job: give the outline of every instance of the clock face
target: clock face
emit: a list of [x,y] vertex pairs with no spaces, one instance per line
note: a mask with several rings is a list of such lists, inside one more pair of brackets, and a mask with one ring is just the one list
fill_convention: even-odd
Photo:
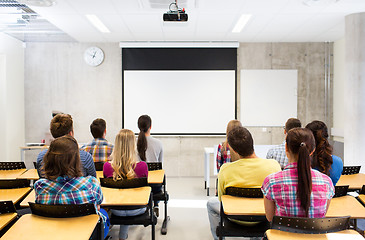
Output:
[[87,64],[91,66],[97,66],[101,64],[103,62],[104,58],[104,54],[102,50],[100,48],[96,47],[91,47],[87,49],[86,48],[84,55],[84,59]]

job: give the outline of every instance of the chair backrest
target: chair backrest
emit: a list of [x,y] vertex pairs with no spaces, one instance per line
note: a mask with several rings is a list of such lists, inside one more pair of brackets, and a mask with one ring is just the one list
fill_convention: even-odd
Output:
[[24,179],[12,179],[6,180],[8,179],[3,179],[1,180],[0,181],[0,189],[6,189],[21,188],[30,187],[30,180]]
[[37,162],[33,162],[34,168],[37,169]]
[[245,188],[231,187],[227,187],[226,190],[226,194],[228,195],[241,197],[256,198],[263,198],[263,194],[260,188]]
[[363,185],[359,193],[360,194],[365,194],[365,185]]
[[320,234],[325,233],[336,232],[348,229],[349,226],[350,216],[341,217],[325,218],[310,218],[290,217],[274,216],[274,217],[271,223],[271,228],[287,232],[300,233]]
[[103,171],[104,162],[94,162],[95,166],[95,170],[98,171]]
[[147,162],[148,170],[149,171],[158,170],[162,169],[162,163],[160,162],[149,162],[148,164]]
[[348,192],[349,185],[344,185],[342,186],[335,186],[335,193],[334,197],[339,197],[347,195],[347,190]]
[[26,167],[24,162],[0,162],[0,170],[10,170],[21,169],[25,169]]
[[16,212],[16,210],[12,201],[0,201],[0,214],[11,213]]
[[29,202],[29,204],[32,214],[38,215],[40,216],[58,218],[63,218],[76,217],[89,215],[93,214],[97,214],[96,210],[95,205],[91,203],[81,204],[54,205],[44,204],[40,204]]
[[347,175],[356,174],[360,172],[360,170],[361,166],[344,166],[343,169],[342,175]]
[[139,187],[148,186],[148,183],[147,178],[138,178],[128,179],[118,180],[116,181],[112,178],[100,178],[100,182],[101,186],[105,187],[114,188],[120,188],[124,189],[129,188],[135,188]]

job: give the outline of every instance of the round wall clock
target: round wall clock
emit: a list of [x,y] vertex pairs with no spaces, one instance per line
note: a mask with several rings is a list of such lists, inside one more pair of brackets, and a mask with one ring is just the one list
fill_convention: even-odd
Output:
[[91,66],[97,66],[101,64],[103,62],[104,58],[104,54],[102,50],[103,49],[101,49],[97,47],[89,47],[91,48],[87,48],[84,53],[84,59],[87,64]]

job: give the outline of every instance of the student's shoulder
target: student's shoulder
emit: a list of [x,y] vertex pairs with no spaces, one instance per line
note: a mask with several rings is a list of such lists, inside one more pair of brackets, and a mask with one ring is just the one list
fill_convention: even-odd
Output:
[[81,149],[80,149],[79,153],[80,151],[80,156],[81,160],[83,160],[91,158],[92,160],[92,155],[88,152]]
[[335,155],[332,155],[332,159],[334,164],[342,164],[343,166],[343,162],[341,158]]

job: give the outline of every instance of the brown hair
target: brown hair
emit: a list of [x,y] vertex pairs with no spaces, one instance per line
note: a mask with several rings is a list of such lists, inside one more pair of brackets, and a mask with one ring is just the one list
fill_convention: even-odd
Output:
[[299,119],[295,118],[289,118],[286,123],[285,126],[285,128],[286,132],[287,132],[292,129],[295,128],[299,128],[301,127],[301,123]]
[[253,145],[253,140],[252,136],[249,131],[245,128],[241,126],[237,126],[230,131],[228,135],[228,142],[229,146],[243,158],[247,157],[253,154],[254,150]]
[[307,129],[311,130],[314,136],[316,144],[316,149],[313,155],[312,167],[317,169],[321,172],[327,174],[325,175],[329,175],[329,171],[331,167],[333,162],[332,155],[333,149],[331,145],[329,143],[327,137],[328,139],[328,131],[327,127],[325,123],[321,121],[313,121],[305,126]]
[[53,180],[60,176],[67,176],[71,178],[83,176],[81,169],[81,165],[78,146],[77,142],[71,135],[66,135],[55,139],[52,141],[48,150],[43,159],[44,163],[43,168],[45,172],[46,178]]
[[135,137],[134,133],[130,130],[126,129],[122,129],[118,134],[115,139],[115,143],[112,154],[112,159],[111,164],[114,171],[113,176],[113,180],[126,179],[130,179],[136,177],[134,170],[136,166],[137,162],[136,155],[136,150]]
[[56,138],[69,134],[73,129],[73,121],[71,115],[67,114],[57,114],[51,121],[50,127],[50,131],[53,137]]
[[314,150],[315,142],[312,132],[310,130],[303,128],[295,128],[290,130],[287,134],[286,141],[287,149],[292,155],[297,157],[298,186],[297,193],[297,197],[300,201],[300,205],[305,212],[305,213],[308,218],[308,214],[310,205],[310,198],[312,190],[311,162],[311,158],[310,156],[313,150]]
[[137,150],[141,159],[141,160],[146,161],[146,153],[145,155],[147,148],[147,139],[145,135],[145,134],[151,126],[152,121],[150,117],[147,115],[143,115],[139,117],[138,122],[138,127],[140,130],[138,137],[137,144]]
[[102,138],[105,130],[106,128],[106,123],[104,119],[98,118],[94,120],[90,126],[90,130],[92,134],[95,139],[98,138]]
[[242,126],[241,122],[237,120],[232,120],[227,124],[226,133],[226,138],[225,142],[223,142],[222,146],[224,150],[224,152],[227,147],[228,139],[228,135],[230,131],[234,128],[238,126],[239,126],[243,127]]

